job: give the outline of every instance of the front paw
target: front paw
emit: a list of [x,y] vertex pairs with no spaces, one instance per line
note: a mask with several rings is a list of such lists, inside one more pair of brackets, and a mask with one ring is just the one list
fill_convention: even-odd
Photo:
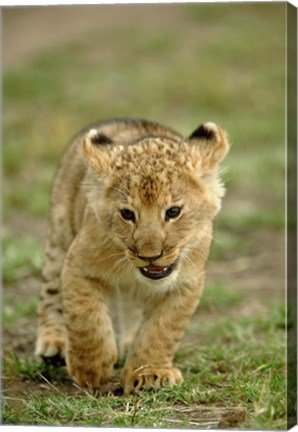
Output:
[[135,369],[129,367],[125,368],[122,374],[121,383],[125,393],[136,392],[143,389],[149,390],[150,389],[156,389],[167,386],[171,387],[176,384],[180,384],[184,381],[181,373],[179,369],[175,368],[162,368],[152,367],[149,365],[145,365]]
[[82,363],[79,359],[67,360],[67,366],[68,372],[71,377],[79,386],[84,387],[95,389],[99,388],[109,380],[112,374],[113,367],[113,363],[107,363],[103,361],[91,361],[86,358]]

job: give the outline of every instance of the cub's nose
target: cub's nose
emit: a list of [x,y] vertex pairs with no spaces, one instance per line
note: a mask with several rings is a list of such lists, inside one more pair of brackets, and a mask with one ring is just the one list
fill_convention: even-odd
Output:
[[157,260],[162,257],[163,253],[163,251],[161,251],[159,255],[153,256],[144,256],[137,254],[137,257],[145,261],[147,261],[151,263]]

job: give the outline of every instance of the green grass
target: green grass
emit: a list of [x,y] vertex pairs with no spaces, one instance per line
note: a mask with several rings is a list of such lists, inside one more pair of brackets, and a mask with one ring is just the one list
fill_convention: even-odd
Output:
[[200,303],[200,310],[212,310],[223,309],[239,304],[241,304],[244,299],[245,295],[241,292],[237,292],[236,290],[223,285],[219,280],[211,285],[207,284],[202,296]]
[[231,255],[233,256],[241,254],[247,254],[251,253],[252,249],[251,242],[249,238],[241,236],[236,231],[223,228],[224,222],[224,218],[220,218],[215,224],[214,234],[214,238],[212,243],[211,250],[209,256],[210,261],[225,259]]
[[35,275],[40,277],[42,262],[42,251],[41,244],[34,238],[27,236],[21,238],[17,238],[12,236],[5,236],[3,240],[3,252],[2,275],[4,281],[7,282],[13,281],[23,277]]
[[[47,386],[47,390],[30,391],[26,394],[19,393],[16,399],[5,398],[3,422],[7,424],[60,425],[140,427],[154,427],[158,428],[199,426],[205,423],[217,425],[223,417],[231,412],[238,413],[241,419],[241,428],[279,429],[285,427],[285,361],[284,356],[285,344],[283,308],[281,304],[272,304],[267,313],[258,318],[252,317],[232,321],[226,318],[217,319],[212,322],[208,320],[194,321],[189,331],[197,341],[204,340],[202,344],[192,344],[181,348],[176,355],[176,364],[181,367],[185,377],[185,381],[182,386],[169,389],[165,388],[159,391],[141,392],[137,395],[94,395],[86,393],[71,394],[63,387],[68,380],[64,368],[58,369],[40,364],[31,359],[22,360],[7,353],[4,365],[7,375],[34,383],[38,382]],[[13,408],[17,402],[19,407],[16,412]]]
[[[9,305],[8,299],[9,295],[7,295],[6,301],[2,309],[2,319],[3,323],[7,328],[11,328],[13,326],[18,327],[22,321],[23,318],[30,319],[35,319],[36,315],[37,305],[37,299],[33,296],[29,300],[18,303],[12,300],[12,301]],[[28,326],[28,331],[30,330]]]
[[274,211],[270,209],[261,211],[262,210],[247,212],[239,210],[237,213],[233,212],[227,212],[219,218],[218,225],[223,228],[231,228],[235,230],[239,230],[247,228],[252,229],[263,228],[267,228],[279,229],[281,230],[285,228],[285,210],[279,209]]

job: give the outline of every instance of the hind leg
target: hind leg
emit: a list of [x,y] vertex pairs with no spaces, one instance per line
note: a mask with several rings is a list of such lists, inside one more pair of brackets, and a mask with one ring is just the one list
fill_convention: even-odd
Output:
[[61,273],[66,253],[66,248],[61,240],[62,236],[60,235],[61,229],[55,230],[52,225],[46,246],[45,253],[40,300],[38,310],[38,327],[35,354],[44,358],[44,360],[51,363],[62,364],[65,356],[65,338],[66,340],[61,293]]

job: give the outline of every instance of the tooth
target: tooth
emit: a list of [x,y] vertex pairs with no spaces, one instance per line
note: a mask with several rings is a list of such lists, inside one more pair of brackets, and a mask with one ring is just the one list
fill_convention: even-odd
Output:
[[168,267],[164,267],[163,270],[163,272],[167,271]]
[[149,272],[149,270],[145,267],[143,269],[145,272]]

